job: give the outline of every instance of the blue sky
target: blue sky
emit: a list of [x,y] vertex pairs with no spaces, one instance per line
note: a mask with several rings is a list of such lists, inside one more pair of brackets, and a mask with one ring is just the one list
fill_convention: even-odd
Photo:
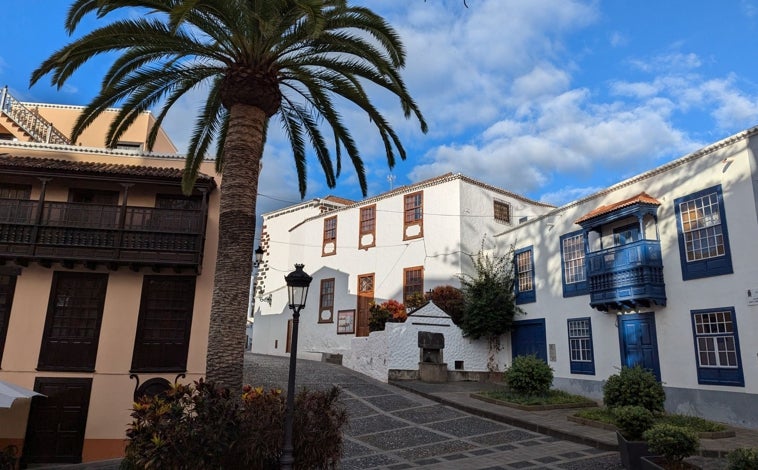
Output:
[[[390,173],[395,187],[449,172],[457,172],[547,203],[563,204],[758,124],[758,1],[667,0],[663,1],[469,0],[467,9],[461,0],[360,0],[388,19],[401,35],[407,48],[406,82],[429,122],[429,134],[421,134],[416,122],[403,119],[396,101],[377,93],[375,100],[399,133],[410,155],[389,172],[380,142],[365,116],[350,107],[342,111],[356,138],[367,166],[370,197],[390,189]],[[84,105],[95,95],[109,57],[81,68],[61,91],[48,86],[47,79],[30,89],[27,80],[37,65],[68,40],[62,25],[69,1],[27,0],[4,3],[4,21],[0,36],[5,47],[0,53],[0,85],[7,84],[16,98],[26,101]],[[276,123],[272,123],[260,185],[259,213],[299,201],[290,151]],[[310,164],[307,199],[332,194],[357,200],[361,198],[354,174],[346,165],[335,189],[326,188],[319,166]],[[187,147],[188,133],[203,90],[198,90],[178,105],[166,130],[180,149]],[[97,24],[93,17],[81,26],[75,37]]]

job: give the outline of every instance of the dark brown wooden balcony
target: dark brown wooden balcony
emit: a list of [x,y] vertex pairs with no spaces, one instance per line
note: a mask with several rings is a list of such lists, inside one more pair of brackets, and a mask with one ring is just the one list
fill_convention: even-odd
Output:
[[176,270],[190,269],[198,273],[202,261],[206,216],[205,209],[191,210],[163,209],[149,207],[121,206],[59,202],[45,202],[11,199],[0,199],[0,262],[12,261],[25,266],[30,260],[49,267],[54,261],[70,267],[76,264],[91,266],[106,265],[112,270],[124,265],[134,269],[149,267],[157,271],[164,267]]

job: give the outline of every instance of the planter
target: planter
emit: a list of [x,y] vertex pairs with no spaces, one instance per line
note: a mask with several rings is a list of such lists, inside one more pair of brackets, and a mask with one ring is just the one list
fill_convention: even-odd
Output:
[[619,450],[622,463],[625,469],[630,470],[637,470],[642,469],[641,458],[655,455],[649,450],[647,441],[631,441],[626,439],[619,431],[616,432]]
[[642,470],[684,470],[697,469],[700,468],[685,461],[675,463],[673,466],[669,465],[663,456],[647,456],[640,459],[641,467]]

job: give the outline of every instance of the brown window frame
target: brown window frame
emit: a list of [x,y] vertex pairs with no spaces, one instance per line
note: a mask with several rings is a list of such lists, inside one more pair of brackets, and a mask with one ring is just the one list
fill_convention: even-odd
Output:
[[[322,279],[320,283],[320,293],[318,315],[318,323],[333,323],[334,302],[335,290],[335,278],[330,278],[326,279]],[[325,311],[329,311],[329,315],[328,318],[323,318],[321,314]],[[326,289],[331,284],[331,290]]]
[[[375,204],[360,208],[359,217],[359,249],[367,249],[376,246],[376,204]],[[363,244],[363,235],[371,235],[371,244]],[[371,217],[363,216],[369,212],[367,211],[371,211]],[[370,221],[370,228],[366,227],[368,221]]]
[[[337,254],[337,215],[334,216],[325,218],[324,220],[323,229],[322,256],[329,256]],[[330,252],[326,252],[326,247],[328,243],[334,243],[334,250]],[[328,226],[333,222],[333,227]]]
[[[134,342],[131,367],[130,372],[186,372],[192,323],[194,309],[194,300],[196,289],[196,276],[162,276],[144,276],[139,311],[138,323]],[[156,329],[160,332],[173,331],[180,333],[172,338],[160,338],[152,334]]]
[[[403,273],[403,303],[407,304],[410,296],[419,293],[423,295],[424,291],[424,270],[423,266],[417,266],[415,267],[404,268]],[[417,282],[409,283],[409,275],[414,273],[418,273],[419,274]]]
[[493,216],[495,221],[501,223],[511,225],[512,221],[511,216],[511,205],[504,201],[495,199],[493,202]]
[[[38,361],[37,370],[90,372],[94,371],[96,360],[109,274],[55,271],[53,276],[48,307]],[[78,327],[66,325],[78,319],[86,324],[94,322],[92,334],[88,337],[71,335],[70,331]],[[87,283],[94,283],[92,291],[88,293],[86,289]],[[83,316],[81,312],[88,310],[95,315]],[[82,302],[77,306],[76,301]]]
[[4,183],[0,183],[0,198],[4,199],[27,200],[31,199],[32,186],[28,184]]
[[[423,212],[424,208],[423,199],[423,190],[404,195],[403,212],[403,240],[409,240],[423,237]],[[407,231],[407,229],[414,226],[419,226],[419,233],[416,235],[409,236]],[[414,203],[417,197],[419,201],[418,204]]]

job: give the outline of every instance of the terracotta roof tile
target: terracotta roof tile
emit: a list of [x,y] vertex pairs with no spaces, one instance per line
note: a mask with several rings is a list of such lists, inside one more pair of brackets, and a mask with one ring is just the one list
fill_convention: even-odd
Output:
[[580,224],[580,223],[591,219],[614,211],[626,207],[637,204],[661,205],[661,203],[656,199],[644,192],[641,192],[640,194],[613,204],[604,205],[597,208],[576,220],[575,223]]
[[[42,171],[49,170],[64,174],[101,175],[156,178],[181,181],[183,170],[175,168],[159,167],[139,165],[130,165],[95,162],[75,161],[23,156],[17,156],[5,153],[0,153],[0,170],[18,169],[36,171]],[[200,173],[198,177],[198,181],[215,185],[213,177]]]
[[355,201],[337,196],[330,195],[326,197],[323,199],[340,204],[346,205],[350,205],[355,203]]

